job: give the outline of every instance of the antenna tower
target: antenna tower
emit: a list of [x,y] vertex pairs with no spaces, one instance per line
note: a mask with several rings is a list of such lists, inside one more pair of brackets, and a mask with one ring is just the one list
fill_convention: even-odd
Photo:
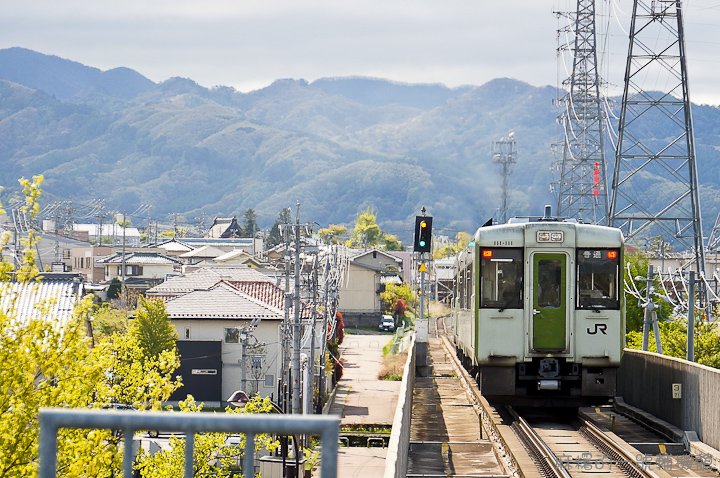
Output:
[[508,185],[512,165],[516,164],[517,150],[517,143],[514,137],[514,133],[510,132],[507,136],[493,142],[492,154],[494,162],[500,164],[502,168],[502,204],[499,215],[502,224],[507,222]]
[[558,48],[559,56],[565,51],[572,51],[572,73],[562,82],[567,94],[560,99],[561,111],[557,121],[562,125],[564,138],[560,177],[557,188],[558,194],[558,216],[581,219],[594,224],[608,224],[608,200],[606,182],[606,169],[604,145],[606,116],[601,104],[596,41],[596,21],[595,0],[577,0],[576,12],[557,15],[568,17],[568,25],[558,31],[559,37],[567,36],[570,40]]
[[688,86],[681,2],[677,0],[634,0],[622,103],[618,129],[618,140],[612,184],[613,188],[610,211],[611,224],[622,229],[626,238],[660,236],[675,245],[676,250],[693,250],[696,270],[703,275],[705,264],[693,128]]

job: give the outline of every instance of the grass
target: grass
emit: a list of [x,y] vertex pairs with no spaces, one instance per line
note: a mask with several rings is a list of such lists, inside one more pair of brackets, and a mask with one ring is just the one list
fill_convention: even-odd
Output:
[[407,359],[407,352],[403,352],[399,354],[388,354],[384,356],[382,366],[378,377],[380,380],[401,381],[403,376],[403,371],[405,363]]

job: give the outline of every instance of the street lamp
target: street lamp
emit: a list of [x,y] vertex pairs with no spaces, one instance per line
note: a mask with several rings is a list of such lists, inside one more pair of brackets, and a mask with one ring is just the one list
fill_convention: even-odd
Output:
[[[243,407],[253,399],[243,390],[235,390],[226,401],[236,407]],[[287,465],[286,461],[288,454],[288,450],[287,435],[280,436],[282,462],[283,478],[287,478]],[[300,476],[300,452],[298,448],[298,443],[296,435],[292,434],[294,448],[296,477]],[[285,414],[277,404],[274,401],[270,400],[269,401],[273,408],[273,412],[281,414]]]

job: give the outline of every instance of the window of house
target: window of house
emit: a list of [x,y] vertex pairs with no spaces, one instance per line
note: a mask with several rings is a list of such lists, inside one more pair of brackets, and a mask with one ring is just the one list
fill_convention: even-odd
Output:
[[190,339],[190,329],[189,327],[185,327],[184,332],[185,339]]
[[275,379],[274,375],[270,374],[266,374],[265,376],[264,385],[266,387],[274,387],[275,385]]
[[239,338],[240,332],[238,328],[225,328],[225,343],[239,343]]

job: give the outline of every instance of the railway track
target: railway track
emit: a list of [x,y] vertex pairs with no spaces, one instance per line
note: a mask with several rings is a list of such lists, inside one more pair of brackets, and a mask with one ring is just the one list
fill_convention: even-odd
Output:
[[[668,478],[672,476],[719,477],[718,473],[688,455],[672,455],[683,451],[671,451],[666,438],[657,435],[615,411],[598,408],[581,409],[580,413],[554,412],[543,409],[514,410],[508,407],[489,403],[480,393],[473,379],[461,366],[448,339],[445,320],[440,319],[430,326],[431,337],[430,351],[437,366],[431,381],[425,381],[420,395],[416,389],[413,407],[413,424],[417,413],[422,434],[414,437],[418,453],[413,461],[416,465],[427,459],[422,448],[433,443],[442,451],[442,466],[437,463],[432,472],[419,465],[408,476],[489,476],[561,478],[599,477]],[[485,446],[481,466],[477,461],[479,448],[467,449],[477,462],[460,451],[459,445],[464,442],[493,447],[492,455]],[[480,426],[479,436],[459,438],[452,425],[459,422],[464,431]],[[645,451],[634,446],[653,446],[658,452]],[[442,432],[430,438],[436,427]],[[431,410],[431,417],[423,408]]]
[[529,412],[535,416],[526,420],[511,407],[506,407],[514,420],[512,427],[528,450],[532,458],[536,463],[542,476],[546,478],[567,478],[597,474],[609,478],[621,477],[644,478],[660,478],[667,475],[662,472],[658,474],[647,465],[639,461],[637,453],[632,450],[623,442],[619,442],[588,421],[575,416],[571,419],[559,417],[546,413]]

